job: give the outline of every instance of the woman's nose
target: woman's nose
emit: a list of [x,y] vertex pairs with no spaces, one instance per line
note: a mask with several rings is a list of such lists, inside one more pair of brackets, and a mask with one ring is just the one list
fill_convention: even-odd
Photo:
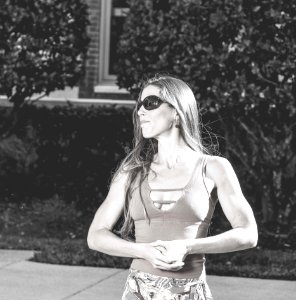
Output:
[[138,110],[137,112],[138,116],[143,115],[144,115],[145,111],[143,107],[143,104]]

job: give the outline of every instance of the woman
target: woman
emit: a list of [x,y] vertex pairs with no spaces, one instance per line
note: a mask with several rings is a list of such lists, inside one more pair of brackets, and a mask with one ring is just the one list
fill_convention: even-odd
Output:
[[[192,91],[182,80],[169,76],[158,76],[147,81],[142,87],[134,113],[135,137],[135,147],[125,159],[114,176],[108,195],[96,213],[88,234],[88,244],[91,249],[112,255],[133,258],[122,299],[212,299],[206,280],[204,255],[208,253],[221,253],[235,251],[254,247],[257,242],[257,227],[251,208],[243,195],[235,172],[227,159],[210,155],[202,145],[199,127],[198,112],[196,101]],[[207,237],[208,228],[217,201],[220,201],[223,211],[233,228],[219,235]],[[123,239],[112,233],[113,227],[124,211],[125,220],[121,232]],[[134,228],[135,242],[128,239]]]

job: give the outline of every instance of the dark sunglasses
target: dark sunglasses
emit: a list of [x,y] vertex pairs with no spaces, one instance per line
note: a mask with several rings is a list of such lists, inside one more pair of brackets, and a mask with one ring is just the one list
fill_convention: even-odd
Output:
[[157,96],[153,95],[149,95],[151,96],[147,96],[143,101],[138,101],[137,104],[137,111],[141,108],[142,104],[146,110],[153,110],[159,107],[161,107],[159,106],[165,102]]

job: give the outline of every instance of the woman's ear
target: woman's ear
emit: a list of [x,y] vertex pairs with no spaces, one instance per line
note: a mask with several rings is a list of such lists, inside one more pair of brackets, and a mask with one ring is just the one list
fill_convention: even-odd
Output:
[[180,119],[178,114],[177,111],[174,119],[175,126],[176,128],[180,128]]

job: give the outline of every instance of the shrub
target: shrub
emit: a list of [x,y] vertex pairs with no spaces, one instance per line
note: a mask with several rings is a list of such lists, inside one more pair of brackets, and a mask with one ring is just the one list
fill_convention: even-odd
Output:
[[283,0],[279,1],[258,0],[246,1],[239,0],[227,1],[218,0],[210,1],[181,1],[173,0],[157,1],[149,0],[139,3],[135,0],[129,0],[130,11],[126,18],[124,29],[118,49],[120,58],[118,72],[118,85],[134,92],[138,91],[140,80],[149,75],[161,72],[168,72],[179,76],[191,85],[198,99],[202,104],[209,102],[214,104],[229,103],[242,101],[252,104],[266,98],[280,100],[286,99],[287,103],[295,97],[296,85],[294,78],[295,70],[295,35],[296,21],[293,17],[296,11],[295,4]]
[[[81,212],[76,209],[73,203],[65,203],[62,199],[54,198],[43,200],[35,199],[32,204],[24,203],[19,204],[11,203],[4,205],[0,204],[1,215],[0,216],[0,248],[9,249],[24,249],[35,250],[34,261],[58,264],[93,266],[106,267],[129,268],[131,259],[111,256],[88,249],[86,242],[87,232],[91,219],[81,215]],[[296,276],[296,270],[295,266],[296,258],[296,253],[292,250],[269,250],[258,247],[257,248],[243,251],[211,255],[207,255],[207,273],[218,275],[284,279],[295,280]]]
[[[102,107],[78,107],[66,106],[49,109],[45,107],[26,105],[18,113],[18,120],[13,130],[13,138],[9,137],[0,141],[0,193],[1,201],[22,201],[36,198],[45,199],[51,198],[55,195],[69,203],[75,202],[79,208],[85,211],[89,210],[93,211],[106,194],[112,173],[120,160],[124,157],[126,147],[131,147],[132,133],[131,110],[126,108]],[[3,112],[10,108],[0,108],[0,115],[7,115]],[[8,143],[12,151],[6,150]],[[18,147],[22,151],[17,151]]]
[[101,253],[90,250],[87,245],[85,240],[64,240],[62,241],[58,241],[49,245],[45,249],[42,247],[40,252],[35,252],[33,259],[33,261],[43,262],[57,264],[73,265],[94,266],[104,267],[119,268],[129,268],[131,262],[131,258],[116,257]]
[[25,173],[29,173],[32,165],[37,159],[37,155],[34,149],[29,141],[23,140],[18,137],[14,134],[7,137],[1,140],[0,145],[0,176],[8,176],[12,173],[16,174]]
[[[131,109],[112,107],[77,107],[67,106],[50,108],[26,105],[18,113],[18,119],[12,135],[0,141],[0,202],[33,202],[39,199],[44,200],[58,198],[52,202],[63,200],[69,205],[74,202],[78,210],[91,216],[104,198],[107,192],[112,173],[126,152],[126,148],[131,148],[132,136]],[[278,249],[287,248],[295,248],[295,228],[293,216],[296,208],[293,199],[295,175],[291,161],[286,165],[278,163],[277,158],[280,154],[283,161],[292,155],[291,147],[295,147],[295,139],[292,139],[291,144],[280,145],[280,135],[275,138],[267,135],[262,141],[252,134],[252,130],[258,130],[257,122],[262,125],[261,117],[268,121],[264,128],[264,135],[270,126],[275,131],[280,130],[279,110],[265,110],[264,103],[246,110],[241,106],[222,106],[217,110],[205,110],[203,116],[203,121],[220,135],[221,152],[229,157],[237,172],[244,192],[254,209],[259,225],[260,235],[259,244],[265,247]],[[229,226],[218,205],[210,231],[213,234],[220,232]],[[269,183],[276,179],[274,169],[281,175],[281,184],[286,188],[279,191]],[[0,108],[0,115],[4,120],[9,108]],[[239,126],[241,120],[250,133]],[[268,189],[262,191],[264,184]],[[268,148],[268,140],[272,142]],[[270,206],[270,211],[265,208]],[[282,148],[286,152],[281,153]]]
[[256,248],[249,250],[222,254],[208,255],[207,258],[207,274],[211,274],[225,276],[236,276],[254,278],[284,279],[287,280],[295,280],[296,276],[296,271],[295,264],[290,262],[295,262],[296,258],[294,251],[288,250],[284,251],[278,250],[271,250]]
[[[81,238],[86,236],[90,220],[82,214],[82,211],[77,210],[75,202],[67,203],[56,195],[51,198],[47,199],[31,199],[31,201],[24,201],[17,203],[12,201],[8,203],[0,203],[1,214],[0,219],[1,237],[5,237],[5,241],[9,235],[9,237],[15,236],[19,238],[31,238],[36,240],[50,238],[62,239],[69,238]],[[9,246],[9,241],[7,243]]]
[[[292,217],[296,210],[296,192],[294,183],[296,179],[296,140],[294,135],[296,120],[296,83],[295,79],[296,63],[296,53],[295,49],[296,39],[296,7],[294,3],[282,0],[245,1],[241,0],[227,1],[218,0],[186,1],[169,0],[163,1],[146,0],[141,2],[130,0],[130,11],[126,18],[124,29],[119,45],[118,84],[135,94],[139,91],[139,83],[148,76],[161,72],[173,74],[188,82],[205,114],[203,119],[214,132],[218,134],[222,154],[230,159],[238,173],[244,191],[254,208],[258,213],[258,220],[264,224],[266,231],[276,240],[280,232],[286,241],[290,230],[296,225]],[[287,247],[292,245],[288,242]]]
[[[207,270],[207,274],[213,275],[230,276],[236,276],[254,278],[261,278],[295,280],[296,276],[296,270],[295,266],[296,258],[295,253],[288,251],[254,249],[247,251],[234,253],[230,253],[222,255],[217,254],[213,255],[208,255],[206,264]],[[88,249],[85,241],[81,240],[63,240],[65,241],[50,244],[34,254],[33,261],[60,264],[80,265],[118,268],[122,268],[126,269],[130,267],[131,259],[129,258],[113,257],[105,254],[92,251]]]
[[73,87],[77,83],[81,76],[83,71],[83,61],[86,53],[89,40],[86,34],[86,27],[88,23],[87,14],[87,7],[83,0],[70,0],[66,1],[56,0],[49,1],[45,0],[38,0],[34,1],[24,0],[5,0],[0,9],[0,33],[1,37],[0,46],[0,93],[7,95],[8,99],[17,106],[21,105],[26,100],[27,100],[35,93],[48,95],[52,91],[59,89],[63,89],[67,86]]

